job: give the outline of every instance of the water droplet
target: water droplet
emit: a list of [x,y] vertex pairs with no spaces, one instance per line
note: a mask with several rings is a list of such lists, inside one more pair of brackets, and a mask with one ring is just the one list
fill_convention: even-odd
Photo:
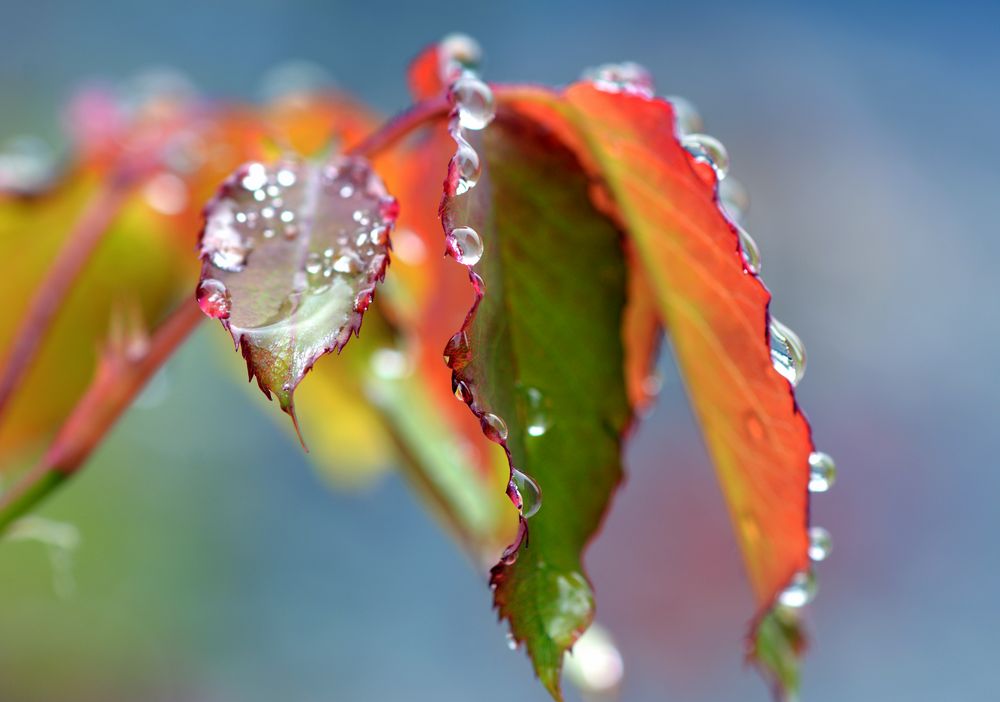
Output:
[[749,196],[745,188],[739,181],[732,177],[728,177],[719,183],[718,190],[719,203],[730,220],[739,224],[743,223],[750,205]]
[[0,190],[6,190],[25,193],[30,193],[41,189],[48,185],[57,176],[57,163],[55,155],[47,142],[37,136],[25,135],[8,140],[0,150]]
[[465,403],[465,404],[472,405],[474,401],[474,396],[471,389],[467,383],[453,374],[452,379],[452,388],[456,399]]
[[470,74],[466,74],[459,77],[452,85],[450,91],[451,96],[457,108],[459,124],[465,129],[476,130],[484,129],[493,119],[495,115],[495,105],[493,93],[487,84]]
[[798,384],[804,376],[806,365],[806,360],[804,347],[800,339],[791,329],[772,317],[769,326],[770,331],[771,353],[772,362],[776,370],[794,386]]
[[382,379],[393,380],[405,377],[410,371],[410,363],[406,354],[396,349],[378,349],[372,354],[371,361],[372,369],[375,375]]
[[833,486],[836,476],[836,466],[834,461],[831,456],[823,452],[815,451],[810,454],[808,461],[810,469],[810,477],[808,486],[809,492],[820,493],[825,492]]
[[541,490],[537,482],[530,476],[516,469],[512,469],[511,481],[520,497],[520,503],[519,508],[522,515],[526,519],[535,515],[539,510],[541,506],[542,500]]
[[354,192],[354,188],[351,184],[346,184],[341,187],[339,191],[339,195],[343,198],[349,198],[353,196]]
[[825,528],[818,526],[814,526],[809,529],[809,541],[808,554],[810,559],[815,562],[820,562],[826,559],[829,555],[832,549],[832,538],[829,532]]
[[267,172],[265,166],[260,163],[251,163],[246,168],[246,172],[241,181],[242,186],[249,191],[253,191],[255,198],[259,191],[261,201],[265,196],[262,190],[267,183]]
[[681,144],[696,161],[709,164],[714,170],[719,181],[723,180],[728,172],[730,163],[727,151],[721,142],[710,135],[696,133],[686,135],[681,138]]
[[456,175],[455,186],[455,195],[463,194],[475,186],[481,174],[481,164],[478,154],[471,145],[459,136],[456,138],[457,148],[453,161]]
[[482,430],[486,437],[495,442],[500,443],[506,441],[508,434],[508,429],[506,424],[503,419],[496,415],[491,413],[486,413],[481,416],[480,421]]
[[445,362],[448,366],[454,370],[460,370],[469,364],[471,357],[467,334],[463,331],[459,331],[450,338],[446,345],[443,353]]
[[479,262],[483,253],[483,244],[477,232],[470,227],[456,227],[450,233],[449,241],[451,253],[458,262],[470,266]]
[[604,64],[586,69],[582,75],[582,79],[592,82],[597,89],[607,92],[626,92],[644,96],[648,98],[653,96],[654,88],[651,73],[643,66],[634,62]]
[[332,269],[338,273],[351,274],[358,272],[362,265],[359,255],[352,251],[348,250],[332,262]]
[[207,256],[214,266],[226,271],[235,272],[241,271],[245,266],[247,256],[251,247],[236,228],[236,219],[231,205],[224,203],[216,207],[207,219],[201,244],[203,255]]
[[175,215],[183,212],[188,202],[188,192],[187,187],[182,179],[173,173],[163,172],[154,176],[148,181],[143,189],[143,193],[148,205],[157,212],[167,215]]
[[595,622],[584,632],[564,658],[566,677],[591,699],[611,699],[615,691],[620,687],[624,673],[624,664],[622,656],[609,633]]
[[811,570],[797,573],[786,588],[778,597],[779,603],[787,607],[800,608],[810,603],[814,598],[818,587],[815,575]]
[[231,302],[230,292],[223,282],[212,278],[207,278],[200,282],[196,292],[196,299],[203,313],[214,319],[226,319],[230,316]]
[[540,390],[534,387],[528,387],[523,390],[525,400],[526,422],[526,430],[529,436],[536,437],[544,435],[550,426],[549,404]]
[[507,632],[506,637],[507,646],[509,650],[513,651],[518,648],[518,643],[512,632]]
[[291,223],[294,219],[294,214],[291,210],[282,211],[279,218],[284,223]]
[[755,241],[743,227],[736,225],[743,257],[747,270],[756,275],[759,275],[761,270],[761,258],[759,248]]
[[688,99],[678,96],[667,96],[665,99],[671,104],[674,113],[675,131],[681,136],[693,133],[701,132],[704,127],[703,121],[695,106]]
[[446,36],[439,43],[439,51],[444,59],[454,61],[464,68],[473,69],[477,67],[481,60],[482,52],[480,46],[476,40],[462,33],[454,33]]

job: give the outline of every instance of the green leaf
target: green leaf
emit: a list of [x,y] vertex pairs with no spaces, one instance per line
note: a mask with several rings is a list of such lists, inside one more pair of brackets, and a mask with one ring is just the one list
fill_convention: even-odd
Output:
[[[631,417],[623,372],[624,352],[621,336],[628,278],[618,230],[589,203],[588,181],[575,157],[558,141],[529,121],[501,113],[486,132],[482,148],[484,171],[476,188],[447,202],[446,222],[454,226],[470,226],[480,233],[485,249],[472,274],[474,283],[486,292],[463,329],[470,353],[453,355],[456,384],[464,383],[471,408],[483,423],[484,433],[506,445],[512,467],[533,477],[544,495],[540,510],[526,522],[527,530],[492,571],[496,607],[510,623],[515,640],[525,643],[538,675],[553,696],[559,699],[559,676],[564,653],[593,620],[594,597],[582,565],[582,552],[596,531],[621,476],[621,437]],[[508,490],[517,503],[517,491]]]

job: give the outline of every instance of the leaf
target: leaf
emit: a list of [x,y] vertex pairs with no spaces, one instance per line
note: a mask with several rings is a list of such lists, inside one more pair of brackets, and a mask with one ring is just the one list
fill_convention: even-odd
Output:
[[622,339],[628,275],[618,230],[590,204],[587,179],[574,155],[553,137],[526,120],[501,113],[486,131],[480,151],[484,171],[474,189],[448,201],[445,213],[446,227],[471,227],[480,234],[484,249],[478,263],[470,259],[469,232],[451,246],[476,265],[469,275],[483,295],[462,330],[464,350],[451,358],[456,382],[487,435],[508,449],[513,478],[507,494],[530,516],[537,501],[531,479],[536,480],[544,497],[540,510],[522,527],[522,533],[492,572],[495,602],[502,617],[509,619],[514,639],[525,642],[539,678],[557,699],[563,654],[593,620],[593,593],[582,567],[582,551],[597,529],[621,475],[621,439],[631,417],[624,379],[625,352]]
[[807,548],[809,457],[813,449],[809,425],[797,406],[791,384],[772,361],[768,291],[743,258],[737,229],[720,211],[715,194],[716,174],[685,151],[675,135],[671,103],[636,92],[601,90],[589,83],[578,83],[559,93],[537,88],[512,88],[498,94],[503,104],[557,130],[606,188],[603,203],[611,206],[631,239],[667,326],[686,385],[719,476],[759,608],[758,621],[796,574],[809,569]]

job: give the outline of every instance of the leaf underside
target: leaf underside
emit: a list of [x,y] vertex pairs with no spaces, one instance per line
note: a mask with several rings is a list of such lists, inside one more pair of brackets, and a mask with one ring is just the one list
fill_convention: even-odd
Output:
[[468,355],[453,363],[456,379],[469,389],[472,411],[487,424],[490,413],[506,420],[510,430],[505,442],[512,467],[530,475],[542,486],[542,507],[528,522],[528,534],[493,570],[491,579],[500,616],[508,619],[516,641],[524,641],[540,679],[556,698],[563,655],[593,618],[594,597],[582,565],[582,552],[599,524],[621,476],[621,441],[631,415],[624,380],[622,330],[628,280],[619,231],[589,203],[587,178],[573,154],[544,130],[526,120],[501,112],[483,138],[484,174],[476,188],[448,203],[448,216],[479,231],[486,246],[476,270],[486,291],[463,331],[468,339]]

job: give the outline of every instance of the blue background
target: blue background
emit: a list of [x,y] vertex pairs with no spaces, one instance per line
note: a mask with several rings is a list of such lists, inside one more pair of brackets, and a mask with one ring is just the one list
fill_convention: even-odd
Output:
[[[30,132],[57,139],[63,101],[83,80],[124,78],[153,64],[176,67],[212,96],[253,98],[264,71],[290,58],[324,65],[341,86],[388,113],[405,106],[404,66],[422,46],[458,29],[481,40],[489,80],[568,83],[587,65],[633,59],[652,69],[660,92],[687,96],[700,108],[709,132],[723,140],[753,201],[748,227],[761,247],[775,314],[803,336],[810,368],[798,392],[821,448],[835,455],[841,472],[836,488],[814,500],[814,520],[832,530],[835,553],[819,568],[821,592],[808,617],[815,637],[805,669],[804,700],[816,701],[994,699],[1000,682],[1000,547],[998,444],[998,254],[1000,10],[971,2],[703,3],[580,2],[518,3],[168,2],[5,2],[0,23],[0,138]],[[362,492],[330,491],[270,415],[274,409],[205,365],[207,327],[169,366],[161,400],[131,410],[81,478],[49,504],[45,513],[76,522],[84,537],[75,568],[76,596],[56,599],[44,553],[36,544],[11,544],[0,551],[0,699],[18,702],[112,700],[227,702],[414,700],[545,700],[523,654],[508,651],[484,582],[394,475]],[[767,690],[741,660],[741,637],[752,606],[719,491],[672,364],[665,358],[665,388],[629,451],[629,478],[587,560],[598,593],[600,621],[616,635],[626,661],[623,701],[764,701]]]

